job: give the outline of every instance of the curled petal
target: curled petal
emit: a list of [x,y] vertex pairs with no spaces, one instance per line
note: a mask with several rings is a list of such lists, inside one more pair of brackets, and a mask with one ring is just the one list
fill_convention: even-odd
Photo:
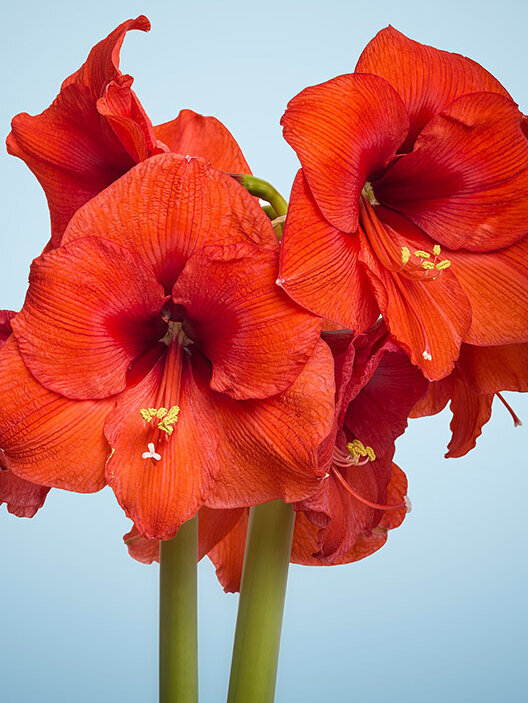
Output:
[[475,393],[484,395],[496,393],[503,390],[522,392],[528,392],[528,344],[517,344],[497,346],[481,347],[464,344],[461,350],[461,355],[457,366],[463,379]]
[[249,511],[245,509],[233,529],[219,542],[211,550],[208,555],[216,569],[216,574],[219,581],[223,587],[225,592],[240,592],[240,589]]
[[38,380],[49,389],[71,398],[105,398],[125,389],[126,377],[130,364],[161,336],[159,314],[165,298],[151,271],[129,249],[93,236],[61,247],[42,256],[33,263],[30,275],[30,286],[23,310],[13,321],[13,327],[25,363]]
[[[452,395],[453,391],[453,386],[455,374],[454,373],[438,381],[429,382],[427,392],[424,397],[419,400],[414,406],[409,415],[409,417],[415,418],[434,415],[439,413],[444,409]],[[465,345],[461,346],[463,350]]]
[[278,253],[249,244],[237,244],[224,247],[208,247],[194,254],[188,261],[173,290],[173,301],[185,308],[191,334],[214,367],[210,387],[238,399],[268,397],[282,391],[294,381],[308,360],[319,337],[322,321],[304,311],[289,299],[276,284]]
[[375,74],[386,79],[402,98],[410,119],[410,128],[405,150],[409,149],[418,134],[427,122],[459,96],[480,91],[488,91],[509,97],[507,92],[495,78],[477,63],[461,55],[444,51],[413,41],[390,26],[379,32],[364,50],[359,59],[355,71],[359,73]]
[[493,395],[477,395],[461,380],[455,378],[450,408],[453,415],[450,425],[452,436],[445,457],[459,457],[464,455],[475,446],[476,440],[481,433],[483,425],[490,419]]
[[251,174],[251,172],[239,146],[229,131],[220,121],[213,117],[201,115],[191,110],[181,110],[176,119],[154,127],[157,139],[167,146],[173,153],[202,157],[208,160],[215,169],[226,172]]
[[379,310],[363,266],[358,260],[359,244],[357,235],[342,232],[326,222],[315,202],[301,170],[297,175],[292,190],[290,205],[282,242],[279,280],[281,285],[293,299],[308,309],[345,327],[359,331],[370,327],[378,317]]
[[325,218],[335,227],[345,232],[354,232],[358,226],[358,204],[360,194],[369,175],[387,166],[407,134],[408,121],[402,101],[393,88],[384,80],[372,75],[350,75],[340,76],[317,86],[308,87],[290,101],[281,122],[286,140],[297,153],[311,191]]
[[5,464],[21,478],[43,486],[51,486],[79,492],[92,492],[100,490],[104,485],[104,464],[109,452],[109,447],[103,436],[103,426],[106,416],[114,406],[114,399],[95,401],[76,401],[65,398],[45,389],[28,371],[18,351],[14,335],[6,343],[0,356],[0,384],[3,389],[2,406],[3,411],[0,417],[0,443],[5,453]]

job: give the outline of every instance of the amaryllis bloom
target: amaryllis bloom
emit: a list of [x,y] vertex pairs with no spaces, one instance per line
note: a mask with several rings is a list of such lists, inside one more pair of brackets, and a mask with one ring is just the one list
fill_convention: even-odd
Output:
[[463,343],[459,358],[452,373],[440,381],[430,382],[427,394],[416,404],[411,413],[411,417],[419,417],[437,414],[450,402],[450,409],[453,415],[450,426],[452,434],[445,457],[459,457],[464,455],[474,447],[483,427],[491,417],[492,405],[495,398],[501,401],[510,413],[516,426],[522,423],[500,392],[504,390],[522,392],[528,392],[528,344],[507,345],[491,347],[478,347]]
[[500,83],[471,59],[418,44],[390,27],[381,31],[364,49],[354,72],[305,89],[291,100],[282,121],[285,138],[295,150],[303,166],[294,183],[285,231],[280,278],[285,291],[306,307],[357,332],[370,326],[381,312],[391,332],[429,379],[440,379],[451,372],[463,340],[476,346],[528,342],[528,143],[521,129],[521,112]]
[[[413,366],[401,348],[390,339],[383,324],[378,324],[366,334],[356,336],[348,332],[324,333],[324,338],[331,347],[335,363],[336,393],[336,414],[332,431],[319,447],[319,463],[326,471],[317,491],[310,497],[294,504],[296,516],[291,562],[312,565],[344,564],[364,558],[382,547],[386,541],[388,531],[401,524],[408,509],[406,476],[393,462],[394,441],[405,429],[408,416],[413,406],[426,390],[427,384],[419,370]],[[225,536],[218,539],[207,553],[217,568],[217,576],[226,591],[235,591],[239,589],[249,510],[236,513],[234,523],[228,524],[229,510],[216,518]],[[158,558],[158,544],[141,538],[134,529],[124,537],[131,556],[148,564]]]
[[[20,478],[7,469],[2,451],[0,449],[0,504],[5,503],[9,512],[19,517],[33,517],[37,511],[44,503],[49,488],[35,484]],[[0,350],[11,334],[11,321],[16,313],[8,310],[0,310]]]
[[277,498],[292,502],[313,493],[324,471],[317,460],[317,447],[331,429],[334,403],[333,363],[329,349],[320,339],[321,320],[302,309],[277,286],[278,246],[271,224],[254,198],[229,177],[213,169],[204,159],[165,154],[145,160],[77,211],[64,234],[62,245],[38,258],[33,264],[25,306],[12,322],[14,333],[0,354],[0,382],[5,391],[0,426],[0,446],[4,449],[7,466],[23,479],[76,491],[94,491],[110,483],[124,509],[147,538],[167,539],[204,504],[222,508],[249,505]]
[[126,33],[133,29],[148,31],[151,25],[145,16],[124,22],[93,48],[83,66],[63,82],[59,95],[50,106],[39,115],[18,114],[12,121],[12,130],[7,139],[7,148],[10,153],[23,159],[36,176],[45,191],[51,215],[52,236],[47,249],[59,246],[65,228],[76,210],[138,163],[153,155],[170,151],[185,155],[204,156],[219,170],[250,173],[249,168],[237,144],[227,129],[214,117],[204,117],[190,110],[182,110],[176,119],[154,127],[132,88],[133,78],[119,70],[119,53]]

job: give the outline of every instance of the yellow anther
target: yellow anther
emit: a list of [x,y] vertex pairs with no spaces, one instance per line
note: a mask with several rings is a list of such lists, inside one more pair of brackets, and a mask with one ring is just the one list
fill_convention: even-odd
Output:
[[446,259],[436,264],[436,269],[438,270],[442,270],[447,268],[451,266],[451,261]]
[[408,247],[402,247],[401,252],[401,259],[402,265],[404,265],[409,261],[410,257],[410,251]]
[[139,410],[142,418],[147,422],[151,422],[154,418],[159,420],[157,427],[168,435],[170,436],[174,430],[173,425],[177,422],[180,409],[178,406],[173,406],[169,409],[162,407],[158,409],[154,408],[145,409],[145,408]]
[[422,261],[421,265],[422,267],[423,268],[427,270],[431,270],[435,268],[435,266],[433,262],[429,261]]
[[426,259],[430,258],[431,255],[427,252],[423,250],[418,250],[414,252],[414,256],[421,258],[425,258]]
[[435,256],[439,256],[441,252],[441,248],[440,245],[436,244],[433,248],[433,253]]
[[367,457],[369,460],[374,461],[376,457],[374,451],[370,446],[365,446],[360,440],[356,439],[351,442],[347,443],[347,448],[349,452],[350,456],[352,460],[356,460],[362,457]]
[[173,433],[174,429],[173,425],[177,422],[180,409],[178,406],[172,406],[164,415],[162,421],[158,424],[158,428],[163,431],[169,436]]

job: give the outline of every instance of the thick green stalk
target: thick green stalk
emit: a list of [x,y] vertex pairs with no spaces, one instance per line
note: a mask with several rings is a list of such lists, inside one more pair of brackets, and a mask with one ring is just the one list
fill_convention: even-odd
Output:
[[159,657],[160,694],[159,699],[160,703],[198,703],[197,624],[197,567],[198,517],[196,516],[181,526],[174,538],[160,543],[160,648]]
[[273,703],[275,691],[278,659],[285,596],[295,516],[292,506],[279,501],[269,503],[251,508],[246,545],[228,698],[228,703]]

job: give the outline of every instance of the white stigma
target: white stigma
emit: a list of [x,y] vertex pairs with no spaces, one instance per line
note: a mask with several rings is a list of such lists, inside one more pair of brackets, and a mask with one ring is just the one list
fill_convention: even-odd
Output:
[[422,354],[424,360],[431,361],[432,359],[432,355],[426,350],[424,350]]
[[161,460],[161,455],[156,452],[154,443],[150,442],[147,446],[148,446],[148,451],[143,453],[142,456],[143,459],[147,459],[151,458],[156,460],[157,461]]
[[282,286],[285,280],[284,278],[277,278],[275,282],[277,286]]
[[406,495],[404,496],[404,500],[406,507],[406,512],[407,514],[412,512],[412,504],[410,498]]

